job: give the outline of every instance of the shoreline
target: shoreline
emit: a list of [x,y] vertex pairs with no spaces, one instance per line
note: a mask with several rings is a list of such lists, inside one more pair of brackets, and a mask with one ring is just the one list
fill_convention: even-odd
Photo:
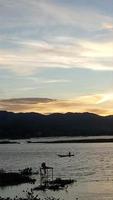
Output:
[[45,143],[49,144],[56,143],[113,143],[113,138],[100,138],[96,139],[78,139],[64,140],[56,140],[46,141],[48,140],[42,141],[27,141],[27,143]]

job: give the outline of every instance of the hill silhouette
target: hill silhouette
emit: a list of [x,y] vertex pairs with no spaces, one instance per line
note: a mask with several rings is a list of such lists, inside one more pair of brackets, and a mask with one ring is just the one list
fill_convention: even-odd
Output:
[[16,113],[4,111],[0,111],[0,138],[3,139],[7,138],[12,139],[18,139],[36,137],[44,137],[65,136],[92,136],[109,135],[113,135],[113,116],[107,116],[105,117],[101,116],[91,113],[68,113],[64,114],[60,113],[56,113],[47,115],[45,115],[38,113]]

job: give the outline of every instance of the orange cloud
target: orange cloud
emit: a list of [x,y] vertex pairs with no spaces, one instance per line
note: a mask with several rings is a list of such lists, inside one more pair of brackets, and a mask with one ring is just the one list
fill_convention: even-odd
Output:
[[104,23],[102,26],[103,29],[112,30],[113,30],[113,23]]
[[67,100],[58,100],[42,98],[33,98],[13,99],[1,100],[0,103],[0,109],[3,110],[11,111],[16,112],[37,112],[45,114],[50,113],[61,112],[59,113],[74,112],[91,112],[102,115],[109,115],[113,114],[113,96],[109,94],[92,94],[94,95],[76,97],[75,99]]

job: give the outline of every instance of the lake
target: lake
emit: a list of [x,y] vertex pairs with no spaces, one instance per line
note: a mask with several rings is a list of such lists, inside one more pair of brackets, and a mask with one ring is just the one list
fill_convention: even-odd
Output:
[[[38,170],[42,162],[46,162],[47,166],[52,166],[54,169],[54,177],[69,178],[75,179],[78,181],[74,185],[70,186],[65,190],[55,191],[38,192],[41,197],[53,196],[58,197],[62,199],[69,200],[75,200],[77,197],[80,200],[109,200],[113,199],[113,143],[98,143],[88,144],[90,143],[80,144],[67,143],[59,144],[29,144],[24,140],[19,144],[0,144],[0,167],[8,171],[16,171],[20,169],[27,167],[32,167],[34,171]],[[39,175],[34,175],[37,180],[36,185],[28,184],[23,184],[19,186],[16,186],[0,188],[0,196],[5,197],[9,196],[14,198],[17,194],[19,197],[24,195],[23,190],[35,187],[39,182]],[[60,158],[56,155],[62,153],[66,153],[70,151],[76,155],[74,157],[66,158]]]

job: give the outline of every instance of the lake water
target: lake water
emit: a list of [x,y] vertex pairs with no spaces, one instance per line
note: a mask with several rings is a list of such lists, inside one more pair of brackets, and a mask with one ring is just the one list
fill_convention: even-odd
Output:
[[[74,200],[77,198],[80,200],[113,200],[113,143],[79,144],[65,143],[67,144],[27,144],[26,141],[21,141],[21,144],[0,144],[0,167],[8,171],[22,169],[26,167],[32,167],[36,171],[40,166],[42,162],[46,162],[50,166],[54,167],[54,177],[71,178],[78,180],[74,185],[70,186],[66,189],[62,191],[55,191],[38,192],[41,197],[53,196],[58,197],[62,199],[69,200]],[[39,175],[36,175],[37,181],[35,185],[29,184],[23,184],[19,186],[16,186],[0,188],[0,196],[6,197],[8,196],[13,197],[17,195],[20,197],[24,195],[23,190],[35,187],[39,182]],[[66,158],[59,158],[56,154],[62,153],[66,153],[70,151],[76,155],[74,157]]]

